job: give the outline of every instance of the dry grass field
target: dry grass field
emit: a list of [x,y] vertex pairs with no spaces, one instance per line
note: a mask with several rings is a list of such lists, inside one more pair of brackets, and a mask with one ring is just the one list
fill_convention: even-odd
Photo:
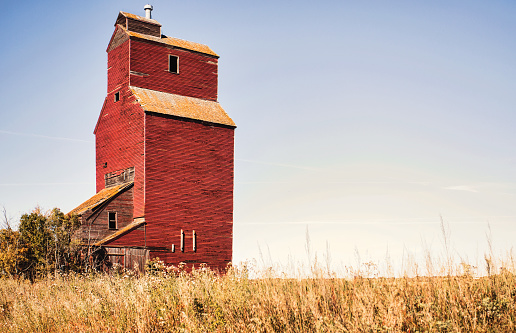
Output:
[[26,280],[4,279],[0,280],[0,331],[5,332],[512,332],[516,331],[516,276],[513,269],[504,269],[497,273],[481,277],[465,274],[424,277],[370,278],[362,277],[336,278],[315,271],[312,278],[280,278],[270,270],[250,279],[246,268],[228,270],[226,275],[218,275],[206,269],[171,274],[161,271],[139,277],[128,274],[98,274],[49,277],[32,283]]

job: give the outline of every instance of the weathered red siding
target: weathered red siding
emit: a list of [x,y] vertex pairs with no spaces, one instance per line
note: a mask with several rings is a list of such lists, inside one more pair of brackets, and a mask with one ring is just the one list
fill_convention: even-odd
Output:
[[[207,263],[212,267],[224,268],[231,260],[232,254],[233,172],[233,160],[234,128],[207,124],[150,113],[146,113],[146,146],[145,150],[146,162],[146,174],[145,219],[147,223],[147,246],[170,246],[175,243],[176,253],[161,253],[157,255],[168,262],[176,264],[181,261]],[[185,233],[185,253],[180,252],[180,236],[181,228]],[[192,251],[192,233],[195,229],[197,236],[197,252]]]
[[125,234],[117,238],[112,241],[106,243],[107,246],[115,246],[138,247],[145,247],[145,226],[141,226],[140,228],[132,230]]
[[[124,86],[127,86],[129,81],[129,47],[131,41],[127,40],[120,45],[108,52],[108,81],[107,92],[109,93],[116,89],[119,89]],[[123,37],[123,35],[118,38],[119,39]],[[114,37],[117,37],[116,32]],[[114,42],[116,43],[116,39]]]
[[[199,98],[216,101],[217,99],[217,78],[218,58],[201,54],[146,41],[131,40],[130,52],[131,56],[130,68],[131,72],[130,77],[130,85],[153,90]],[[168,72],[168,55],[174,55],[179,57],[179,74]]]
[[127,23],[126,27],[128,30],[157,37],[161,37],[161,26],[159,25],[151,24],[147,22],[143,22],[138,20],[134,20],[130,18],[127,18]]
[[120,101],[114,103],[114,91],[109,94],[103,107],[95,133],[96,141],[96,184],[97,192],[104,188],[104,174],[126,169],[135,166],[134,191],[134,217],[140,217],[144,215],[144,160],[143,156],[144,152],[144,114],[140,106],[135,103],[135,99],[128,87],[124,87],[120,91]]
[[[128,87],[133,86],[169,93],[215,101],[217,100],[218,57],[131,37],[124,35],[121,27],[117,27],[108,50],[108,93],[95,130],[96,140],[96,172],[97,191],[104,189],[104,174],[135,167],[134,186],[130,192],[134,199],[133,207],[128,206],[124,196],[117,197],[109,204],[123,206],[124,225],[133,218],[145,217],[146,225],[125,234],[106,245],[113,247],[147,247],[152,258],[158,256],[170,265],[185,262],[190,266],[205,263],[211,267],[223,270],[232,259],[234,128],[144,111]],[[168,55],[179,56],[179,74],[168,72]],[[107,214],[109,207],[100,212],[98,227],[107,226]],[[184,252],[180,248],[182,229],[185,235]],[[196,251],[193,250],[193,231],[196,231]],[[114,102],[114,95],[120,93],[120,101]],[[132,207],[133,214],[126,214]],[[176,251],[171,251],[173,243]]]

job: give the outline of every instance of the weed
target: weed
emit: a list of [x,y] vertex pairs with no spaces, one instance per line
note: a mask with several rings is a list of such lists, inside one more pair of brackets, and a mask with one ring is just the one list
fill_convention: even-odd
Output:
[[142,276],[127,274],[65,274],[38,280],[34,282],[4,278],[0,281],[0,331],[19,332],[295,332],[487,332],[514,331],[516,326],[516,276],[512,268],[501,269],[499,273],[475,279],[463,263],[457,269],[458,275],[402,277],[397,278],[377,276],[375,266],[366,264],[362,274],[343,278],[328,277],[326,266],[314,276],[303,278],[278,278],[279,274],[270,270],[263,272],[250,272],[251,266],[230,267],[225,275],[217,275],[205,266],[186,274],[185,270],[168,272],[157,259],[148,266],[148,274]]

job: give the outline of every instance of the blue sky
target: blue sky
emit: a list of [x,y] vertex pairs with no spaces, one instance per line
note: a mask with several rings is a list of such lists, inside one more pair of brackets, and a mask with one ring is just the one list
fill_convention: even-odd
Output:
[[[487,247],[486,233],[490,224],[495,253],[511,250],[516,229],[516,157],[515,148],[516,62],[516,4],[512,1],[436,1],[429,3],[406,1],[259,1],[196,1],[184,2],[154,1],[153,17],[163,25],[164,34],[209,45],[219,56],[219,101],[237,124],[235,151],[234,261],[256,258],[267,263],[307,262],[305,231],[310,235],[312,250],[322,259],[329,248],[333,269],[372,261],[383,264],[387,255],[397,264],[409,255],[420,259],[427,249],[437,256],[442,254],[440,215],[448,226],[454,255],[481,266]],[[3,103],[0,113],[0,202],[15,220],[39,204],[46,210],[56,206],[67,212],[94,193],[94,128],[106,91],[106,48],[119,10],[143,15],[144,2],[132,1],[45,2],[23,1],[4,7],[0,23],[0,97]]]

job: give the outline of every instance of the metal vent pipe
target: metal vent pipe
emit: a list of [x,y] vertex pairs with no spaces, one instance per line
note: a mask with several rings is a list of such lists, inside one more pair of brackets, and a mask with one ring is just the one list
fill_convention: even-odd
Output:
[[149,4],[148,4],[144,6],[145,13],[145,17],[148,19],[152,19],[151,12],[153,10],[153,6]]

